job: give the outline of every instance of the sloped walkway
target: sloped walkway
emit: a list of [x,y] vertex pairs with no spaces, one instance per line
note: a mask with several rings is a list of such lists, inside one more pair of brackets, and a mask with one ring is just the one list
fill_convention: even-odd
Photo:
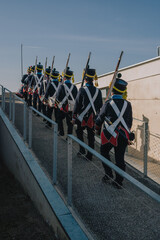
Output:
[[[101,240],[117,240],[121,239],[126,240],[141,240],[148,239],[156,240],[160,239],[160,204],[138,189],[126,180],[124,182],[124,188],[120,190],[115,189],[111,184],[104,184],[101,180],[104,174],[101,163],[98,159],[94,158],[92,162],[88,161],[83,157],[77,157],[78,146],[74,143],[73,148],[73,208],[74,212],[94,239]],[[44,126],[43,119],[34,115],[33,118],[33,153],[37,156],[37,160],[52,182],[53,165],[52,160],[53,152],[52,148],[53,144],[53,130],[48,129]],[[67,144],[66,137],[58,137],[58,181],[57,185],[58,191],[61,191],[63,199],[66,199],[67,191]],[[21,109],[18,110],[18,103],[17,106],[18,116],[16,119],[16,124],[17,128],[22,128]],[[140,176],[129,168],[127,168],[127,172],[138,179]],[[99,151],[99,146],[97,145],[95,150]]]

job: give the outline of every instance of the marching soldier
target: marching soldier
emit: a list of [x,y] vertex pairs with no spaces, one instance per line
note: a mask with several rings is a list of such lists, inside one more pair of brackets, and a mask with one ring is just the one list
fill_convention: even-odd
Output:
[[[40,84],[39,98],[41,102],[41,106],[43,114],[46,116],[47,114],[47,106],[45,102],[44,101],[46,90],[47,87],[49,83],[49,80],[51,69],[50,65],[49,67],[45,69],[45,73],[44,73],[45,75],[43,79]],[[44,118],[43,121],[46,121]]]
[[56,97],[56,104],[59,108],[60,110],[58,116],[58,121],[59,135],[64,136],[64,132],[63,121],[66,117],[67,127],[68,127],[67,132],[68,134],[72,134],[73,129],[72,118],[72,112],[74,107],[75,101],[76,96],[78,91],[76,86],[72,84],[71,79],[72,77],[73,79],[73,71],[70,70],[68,66],[65,72],[64,70],[64,84],[61,84],[58,90]]
[[[55,120],[58,124],[58,114],[59,108],[55,108],[55,104],[56,94],[60,85],[60,84],[59,80],[60,76],[59,72],[58,72],[55,67],[51,73],[51,79],[48,86],[46,90],[45,97],[44,101],[47,103],[48,103],[47,110],[47,117],[51,119],[52,119],[52,114],[54,109],[54,112]],[[51,123],[47,122],[46,125],[46,127],[50,127],[49,128],[53,125]]]
[[[125,171],[125,165],[124,158],[125,150],[128,144],[128,140],[132,140],[133,135],[130,131],[132,124],[132,110],[131,103],[123,99],[122,95],[126,92],[127,82],[119,78],[116,78],[116,81],[112,90],[112,94],[111,99],[107,100],[103,106],[96,120],[96,129],[98,130],[104,122],[104,128],[101,134],[101,154],[110,161],[109,151],[114,147],[116,165],[120,168]],[[107,164],[102,163],[106,174],[102,179],[103,182],[110,182],[113,178],[112,169],[106,165]],[[112,183],[117,189],[122,188],[123,177],[116,173],[116,178]]]
[[29,94],[28,99],[28,106],[32,106],[32,102],[33,90],[33,85],[34,81],[32,81],[32,78],[34,78],[35,66],[32,66],[31,69],[31,78],[28,85],[28,96]]
[[41,81],[43,80],[42,69],[43,71],[43,66],[39,61],[39,64],[37,64],[37,74],[35,75],[33,75],[32,79],[31,86],[33,86],[33,106],[36,110],[37,108],[37,100],[38,102],[38,111],[41,112],[41,102],[39,98],[39,92]]
[[28,67],[27,72],[27,74],[24,74],[21,81],[22,83],[22,85],[18,93],[16,93],[16,95],[22,98],[24,97],[26,102],[28,101],[28,90],[29,82],[30,82],[32,77],[31,72],[31,67]]
[[29,74],[24,75],[22,79],[23,87],[23,97],[24,97],[26,102],[28,102],[28,89],[29,83],[32,77],[31,72],[31,67],[28,67],[27,73]]
[[[96,75],[96,73],[95,69],[91,69],[87,68],[85,76],[85,80],[86,84],[85,87],[81,87],[79,90],[76,100],[73,113],[73,118],[72,122],[77,124],[77,131],[76,129],[77,137],[82,141],[84,141],[83,136],[83,131],[86,127],[87,130],[88,138],[88,145],[92,148],[94,149],[94,143],[95,139],[94,136],[95,136],[94,129],[95,118],[98,113],[99,113],[100,109],[102,106],[102,95],[100,90],[93,85],[93,81]],[[79,149],[78,155],[85,154],[85,150],[84,148],[80,146],[80,151]],[[92,155],[89,151],[86,156],[87,159],[92,160]]]

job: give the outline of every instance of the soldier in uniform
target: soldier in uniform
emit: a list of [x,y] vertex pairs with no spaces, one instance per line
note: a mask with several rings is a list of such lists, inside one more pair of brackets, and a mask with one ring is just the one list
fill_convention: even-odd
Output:
[[32,106],[32,102],[33,90],[33,86],[34,80],[31,80],[34,78],[35,66],[32,66],[31,69],[31,78],[29,82],[28,89],[28,106]]
[[67,132],[68,134],[72,134],[73,129],[72,118],[72,113],[75,101],[76,96],[78,91],[76,86],[72,84],[71,79],[73,76],[73,71],[70,70],[68,66],[66,72],[64,72],[64,84],[61,84],[58,90],[56,97],[56,104],[59,108],[60,110],[58,116],[58,121],[59,135],[64,136],[63,118],[64,120],[66,117],[67,128]]
[[33,86],[33,106],[36,110],[37,108],[37,101],[38,103],[38,111],[41,112],[41,102],[39,98],[39,93],[40,85],[43,79],[42,70],[43,70],[43,66],[39,61],[39,64],[37,64],[37,74],[35,75],[33,75],[32,79],[31,86]]
[[[54,112],[55,120],[58,124],[58,114],[59,108],[55,108],[55,104],[56,94],[60,85],[59,79],[60,75],[58,71],[54,68],[51,73],[51,79],[48,85],[46,90],[45,97],[44,101],[47,103],[48,103],[47,110],[47,117],[51,119],[52,119],[52,114],[54,109]],[[46,127],[50,127],[49,128],[53,125],[51,123],[47,122],[46,125]]]
[[31,72],[31,67],[28,67],[27,72],[27,74],[24,74],[21,80],[22,85],[18,93],[16,93],[16,95],[22,98],[24,97],[25,101],[28,102],[28,90],[29,82],[30,82],[32,77]]
[[[125,167],[124,156],[127,145],[129,140],[133,140],[130,131],[132,124],[132,110],[131,103],[123,99],[122,95],[126,92],[127,82],[119,78],[117,78],[112,91],[112,97],[106,101],[101,110],[96,120],[95,128],[98,130],[104,122],[104,128],[101,134],[101,154],[110,161],[109,151],[114,147],[116,165],[125,172]],[[102,163],[106,174],[102,179],[103,182],[111,182],[118,189],[122,188],[123,177],[116,173],[115,174],[116,176],[115,181],[111,181],[113,177],[112,169],[106,165],[107,164]]]
[[[45,69],[44,77],[40,84],[39,98],[41,102],[41,106],[43,114],[46,116],[47,114],[47,106],[44,100],[46,91],[46,89],[49,83],[49,80],[51,69],[50,65],[49,67]],[[47,120],[43,119],[44,122]]]
[[[76,100],[73,113],[73,117],[72,122],[77,124],[77,128],[76,133],[78,138],[82,141],[84,141],[83,134],[83,132],[85,128],[87,129],[88,141],[88,145],[92,148],[94,149],[95,134],[94,129],[95,119],[100,110],[102,106],[102,95],[100,90],[93,85],[93,81],[96,75],[96,73],[95,69],[92,69],[88,68],[86,72],[85,81],[86,83],[85,87],[81,87],[79,90]],[[85,154],[85,150],[84,148],[80,146],[80,149],[78,155]],[[89,151],[86,156],[87,159],[92,160],[92,155]]]
[[23,87],[23,97],[24,97],[26,102],[28,103],[28,90],[29,82],[30,82],[32,77],[31,72],[31,67],[28,67],[27,73],[29,74],[24,75],[22,79]]

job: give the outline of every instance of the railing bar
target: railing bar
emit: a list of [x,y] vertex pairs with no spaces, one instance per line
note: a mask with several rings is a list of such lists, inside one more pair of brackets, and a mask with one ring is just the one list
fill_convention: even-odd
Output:
[[57,133],[58,131],[57,124],[54,125],[53,138],[53,184],[56,184],[57,182]]

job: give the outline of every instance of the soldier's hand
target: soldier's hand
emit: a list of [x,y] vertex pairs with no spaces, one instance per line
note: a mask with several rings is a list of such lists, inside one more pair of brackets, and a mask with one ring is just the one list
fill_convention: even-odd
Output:
[[72,119],[71,122],[74,126],[75,123],[75,119]]
[[101,131],[101,127],[100,127],[95,124],[94,129],[95,129],[95,133],[96,135],[100,135]]

